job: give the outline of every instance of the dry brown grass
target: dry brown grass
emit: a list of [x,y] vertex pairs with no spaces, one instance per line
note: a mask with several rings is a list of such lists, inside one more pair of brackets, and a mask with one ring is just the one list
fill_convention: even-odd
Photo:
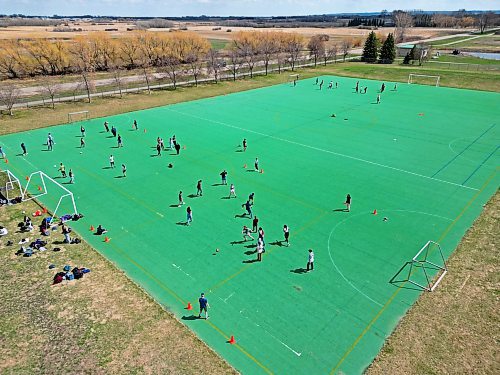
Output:
[[[22,237],[36,238],[34,234],[29,235],[16,233],[16,225],[23,217],[22,209],[32,213],[38,208],[32,201],[21,204],[2,208],[0,215],[0,223],[8,228],[9,235],[2,238],[0,248],[0,338],[0,374],[55,374],[69,371],[96,374],[119,374],[130,373],[153,374],[235,374],[234,370],[169,313],[163,309],[110,263],[87,244],[60,245],[56,243],[63,238],[59,231],[49,239],[48,251],[27,258],[14,255],[20,245],[5,246],[6,240],[11,239],[16,245]],[[47,269],[49,264],[55,264],[59,272],[65,264],[89,267],[92,271],[82,279],[51,286],[52,279],[56,271]],[[61,252],[53,252],[54,245],[61,248]]]
[[381,352],[367,372],[367,375],[404,374],[500,374],[500,360],[498,348],[500,318],[498,314],[500,308],[498,295],[500,288],[499,260],[500,218],[500,196],[498,192],[486,206],[482,214],[468,232],[448,262],[449,271],[435,292],[423,294],[412,308],[386,343]]

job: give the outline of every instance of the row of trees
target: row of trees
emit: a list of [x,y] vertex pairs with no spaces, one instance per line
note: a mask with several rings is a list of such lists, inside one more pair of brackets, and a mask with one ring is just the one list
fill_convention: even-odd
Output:
[[378,62],[386,64],[390,64],[393,63],[396,56],[395,43],[394,37],[392,33],[388,34],[387,38],[383,41],[372,31],[367,38],[364,45],[362,57],[362,61],[373,63]]
[[[73,73],[142,69],[147,78],[147,71],[153,69],[167,74],[175,86],[177,76],[181,70],[188,71],[197,79],[203,67],[207,68],[217,77],[219,70],[229,65],[235,77],[239,68],[243,66],[247,67],[252,77],[255,65],[262,64],[267,72],[271,60],[279,69],[288,63],[293,71],[297,61],[306,48],[306,41],[301,34],[272,31],[260,32],[256,31],[242,32],[235,34],[233,42],[224,54],[213,49],[205,38],[190,32],[156,32],[138,31],[113,40],[108,34],[99,32],[77,37],[69,42],[65,41],[45,39],[4,41],[0,49],[0,73],[10,78],[20,78],[30,76],[52,76]],[[346,58],[352,44],[349,40],[326,48],[327,36],[319,35],[312,38],[307,46],[316,63],[318,59],[336,58],[340,55]]]

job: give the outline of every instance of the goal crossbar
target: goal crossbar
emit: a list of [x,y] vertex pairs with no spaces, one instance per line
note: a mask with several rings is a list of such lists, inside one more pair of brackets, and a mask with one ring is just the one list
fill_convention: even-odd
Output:
[[[57,212],[60,206],[63,199],[69,197],[71,201],[73,209],[73,215],[78,213],[73,193],[68,189],[43,172],[41,171],[37,171],[30,174],[27,179],[27,183],[22,196],[22,201],[27,201],[36,199],[44,195],[48,194],[46,180],[51,182],[63,190],[65,193],[60,196],[57,204],[52,214],[53,218],[57,217]],[[43,188],[39,194],[28,194],[28,188],[33,177],[38,175],[40,177]]]
[[[419,287],[424,290],[431,292],[438,286],[447,272],[447,268],[444,256],[440,245],[436,242],[432,241],[428,241],[418,252],[411,260],[410,265],[407,281],[414,285]],[[438,249],[440,260],[442,262],[442,266],[433,262],[428,259],[429,253],[430,245],[434,245]],[[427,283],[425,286],[415,281],[411,278],[417,267],[423,271]],[[429,275],[426,269],[426,265],[430,265],[436,268],[440,274],[438,278],[433,282],[433,277]]]
[[415,77],[427,78],[431,78],[436,79],[436,83],[435,86],[438,87],[439,87],[440,80],[440,76],[430,75],[426,75],[420,74],[410,73],[408,79],[408,84],[412,84],[414,80],[412,79]]
[[86,119],[84,120],[88,120],[89,118],[89,111],[87,110],[83,110],[85,111],[81,111],[68,113],[68,123],[70,123],[74,122],[73,119],[76,116],[80,115]]

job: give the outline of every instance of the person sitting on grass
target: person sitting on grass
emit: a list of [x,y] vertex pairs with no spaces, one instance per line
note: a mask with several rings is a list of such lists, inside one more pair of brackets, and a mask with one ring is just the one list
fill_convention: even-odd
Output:
[[1,226],[0,227],[0,236],[4,236],[8,234],[8,230],[5,227]]
[[99,224],[97,228],[96,233],[97,235],[101,235],[107,233],[107,230],[104,228]]

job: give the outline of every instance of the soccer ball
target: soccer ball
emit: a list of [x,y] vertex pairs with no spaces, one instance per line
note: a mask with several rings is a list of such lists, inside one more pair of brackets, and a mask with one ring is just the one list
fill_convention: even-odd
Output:
[[216,248],[216,252],[219,252],[219,250],[220,249]]

